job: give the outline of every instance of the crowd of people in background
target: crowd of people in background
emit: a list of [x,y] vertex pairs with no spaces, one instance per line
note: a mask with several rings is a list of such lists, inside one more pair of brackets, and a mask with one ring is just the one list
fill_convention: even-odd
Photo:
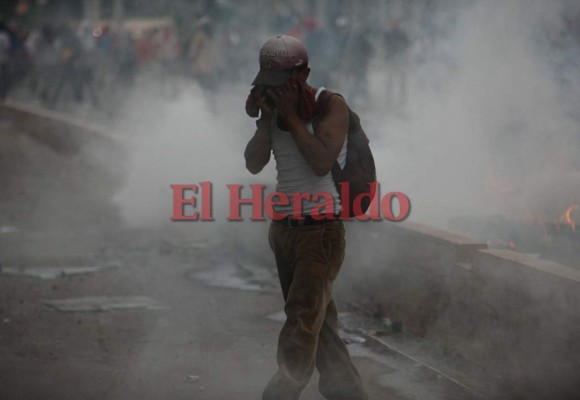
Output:
[[[91,24],[86,21],[70,21],[56,25],[48,23],[26,32],[16,26],[0,25],[0,95],[3,100],[14,87],[23,87],[49,108],[62,101],[90,102],[95,107],[102,105],[104,94],[111,90],[125,89],[135,84],[136,77],[143,71],[155,71],[157,79],[166,83],[167,94],[176,93],[178,88],[174,77],[190,78],[196,81],[203,90],[214,91],[225,82],[241,82],[249,79],[251,68],[256,60],[249,56],[265,35],[241,24],[223,25],[204,15],[195,21],[188,32],[181,32],[170,22],[140,30],[114,29],[108,24]],[[395,21],[383,32],[374,31],[368,27],[354,29],[348,17],[340,16],[333,23],[324,25],[312,16],[281,15],[278,19],[281,33],[290,34],[305,42],[310,50],[311,64],[316,66],[312,79],[317,85],[332,87],[342,83],[350,96],[364,100],[368,95],[367,73],[371,59],[377,54],[377,48],[383,41],[385,58],[393,68],[388,90],[392,96],[404,96],[405,65],[411,41],[399,22]]]
[[0,100],[4,99],[14,90],[24,91],[49,108],[67,101],[88,103],[97,108],[102,106],[113,96],[135,85],[140,76],[147,75],[146,80],[159,82],[161,86],[159,93],[169,97],[177,95],[180,88],[179,79],[195,80],[203,90],[209,93],[216,92],[223,83],[249,83],[256,61],[253,56],[263,38],[275,32],[295,36],[307,45],[313,70],[310,83],[339,90],[353,102],[366,102],[369,97],[369,70],[373,60],[379,59],[383,76],[382,95],[387,103],[395,108],[405,104],[412,65],[426,60],[437,38],[434,32],[411,30],[405,19],[392,17],[377,24],[358,24],[348,16],[342,14],[330,21],[320,21],[313,16],[292,12],[280,12],[274,19],[268,33],[247,22],[230,19],[226,21],[207,15],[196,17],[186,28],[176,26],[171,18],[143,19],[141,24],[115,26],[111,23],[90,23],[85,20],[48,23],[26,30],[17,24],[0,24]]
[[4,26],[0,31],[4,37],[8,37],[9,46],[3,47],[2,59],[7,61],[3,79],[6,83],[3,93],[4,97],[11,91],[17,88],[24,87],[47,106],[51,106],[61,101],[65,95],[75,101],[90,101],[95,107],[100,104],[99,93],[105,80],[112,78],[111,73],[114,75],[115,83],[129,83],[135,70],[134,49],[130,38],[123,34],[114,34],[107,26],[93,27],[87,21],[65,23],[57,25],[46,24],[26,32],[16,28]]
[[114,29],[108,24],[91,24],[86,21],[68,21],[57,25],[48,23],[26,32],[17,26],[0,23],[0,99],[4,100],[12,90],[24,88],[45,105],[51,107],[62,101],[68,100],[88,102],[97,107],[103,103],[105,94],[113,90],[124,90],[135,84],[137,76],[144,71],[155,71],[155,78],[173,87],[172,92],[176,90],[175,77],[191,78],[198,81],[200,86],[208,90],[215,90],[224,79],[231,80],[241,79],[241,75],[236,73],[236,68],[224,69],[225,63],[236,65],[240,63],[244,53],[239,32],[232,31],[216,33],[216,24],[207,16],[198,19],[192,32],[186,37],[178,31],[168,18],[157,24],[133,29]]

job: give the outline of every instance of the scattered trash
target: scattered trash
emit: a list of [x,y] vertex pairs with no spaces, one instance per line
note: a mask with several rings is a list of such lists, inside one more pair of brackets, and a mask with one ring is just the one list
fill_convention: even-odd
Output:
[[230,262],[224,262],[209,270],[192,274],[193,278],[201,281],[209,286],[249,291],[266,292],[277,292],[280,290],[274,287],[270,282],[257,279],[257,275],[253,271],[249,271]]
[[390,334],[391,333],[387,330],[383,329],[369,329],[368,332],[369,335],[374,336],[385,336]]
[[200,379],[200,377],[196,375],[188,375],[186,379],[188,382],[193,383],[198,382]]
[[10,322],[10,319],[8,318],[4,318],[3,320],[3,324],[4,322],[5,324]]
[[0,226],[0,234],[5,234],[18,233],[19,231],[20,230],[16,227],[12,226]]
[[403,330],[403,323],[400,321],[391,321],[388,317],[384,317],[381,321],[384,327],[373,328],[368,331],[369,334],[375,336],[385,336],[392,333],[401,333]]
[[364,344],[366,341],[366,339],[360,336],[354,335],[341,335],[341,337],[343,341],[346,345],[355,344]]
[[0,269],[0,273],[10,275],[26,276],[48,280],[56,279],[61,277],[94,273],[102,272],[106,270],[120,267],[119,263],[111,263],[100,266],[55,266],[33,267],[11,266],[4,266]]
[[155,310],[166,309],[154,300],[148,297],[142,296],[114,297],[95,296],[83,297],[67,299],[45,301],[44,304],[61,312],[99,312],[129,309],[140,309]]
[[274,313],[267,316],[268,319],[276,322],[280,322],[284,323],[285,322],[287,318],[284,311],[281,311]]

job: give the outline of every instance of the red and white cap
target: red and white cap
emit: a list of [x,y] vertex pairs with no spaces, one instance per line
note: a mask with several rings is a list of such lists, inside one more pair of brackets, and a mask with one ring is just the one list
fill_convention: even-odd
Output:
[[279,86],[285,84],[294,69],[308,66],[308,56],[306,48],[302,42],[292,36],[282,35],[278,35],[265,42],[261,49],[259,58],[260,70],[251,85],[256,85]]

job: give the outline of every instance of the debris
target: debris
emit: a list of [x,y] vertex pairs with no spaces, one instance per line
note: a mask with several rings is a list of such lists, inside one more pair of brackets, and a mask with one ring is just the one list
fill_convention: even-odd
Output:
[[3,320],[3,324],[4,322],[5,324],[10,322],[10,319],[8,318],[4,318]]
[[346,345],[355,344],[364,344],[366,341],[366,339],[360,336],[354,335],[341,335],[341,337],[343,341]]
[[385,336],[389,334],[390,332],[386,330],[382,329],[369,329],[368,332],[369,335],[374,336]]
[[120,266],[118,263],[112,263],[100,266],[57,266],[35,267],[9,266],[4,266],[0,271],[0,273],[10,275],[27,276],[41,279],[50,280],[68,276],[94,273],[101,272],[109,269],[116,268]]
[[271,283],[260,279],[254,271],[249,271],[237,266],[233,263],[229,262],[224,262],[210,270],[199,272],[192,274],[193,278],[201,281],[209,286],[249,291],[266,292],[276,292],[280,289],[275,288]]
[[280,322],[284,323],[285,322],[287,317],[286,316],[284,311],[281,311],[274,313],[267,316],[267,318],[271,320],[276,322]]
[[193,383],[198,382],[200,379],[200,377],[196,375],[188,375],[186,379],[188,382]]
[[87,297],[83,297],[67,299],[45,301],[44,304],[61,312],[100,312],[127,309],[138,309],[157,310],[165,308],[154,300],[148,297],[142,296],[114,297],[97,296],[91,296]]

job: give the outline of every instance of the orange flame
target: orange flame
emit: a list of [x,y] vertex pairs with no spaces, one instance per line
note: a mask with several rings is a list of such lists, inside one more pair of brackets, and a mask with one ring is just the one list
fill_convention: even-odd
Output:
[[576,223],[572,216],[572,212],[578,209],[579,206],[576,204],[569,206],[564,213],[560,218],[558,222],[560,224],[565,224],[569,225],[572,229],[574,231],[576,231]]

